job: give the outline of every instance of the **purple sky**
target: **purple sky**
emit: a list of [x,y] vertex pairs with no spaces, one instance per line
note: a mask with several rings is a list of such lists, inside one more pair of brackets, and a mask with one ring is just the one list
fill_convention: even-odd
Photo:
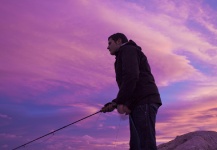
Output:
[[[178,135],[198,130],[208,130],[217,131],[217,35],[217,0],[211,0],[163,0],[61,0],[0,0],[0,108],[0,149],[7,150],[14,148],[42,135],[96,112],[106,103],[115,98],[118,90],[115,79],[114,64],[115,58],[108,53],[107,46],[107,37],[114,33],[121,32],[141,46],[149,61],[162,97],[163,105],[159,110],[157,118],[157,144],[170,141]],[[129,135],[128,116],[122,116],[115,112],[104,114],[98,114],[27,146],[21,149],[42,150],[99,150],[103,149],[110,150],[122,150],[128,148]]]

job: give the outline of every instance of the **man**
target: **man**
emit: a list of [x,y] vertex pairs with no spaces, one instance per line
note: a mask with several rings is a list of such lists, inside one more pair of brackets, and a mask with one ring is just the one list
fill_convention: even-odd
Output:
[[130,150],[157,150],[156,144],[155,129],[156,115],[159,107],[162,105],[160,95],[150,68],[147,58],[143,53],[138,45],[134,41],[130,40],[129,41],[125,35],[121,33],[117,33],[112,35],[108,38],[108,49],[111,55],[116,56],[115,67],[116,79],[119,89],[117,96],[113,101],[108,103],[102,108],[101,112],[110,112],[117,108],[117,111],[121,114],[129,115],[130,127]]

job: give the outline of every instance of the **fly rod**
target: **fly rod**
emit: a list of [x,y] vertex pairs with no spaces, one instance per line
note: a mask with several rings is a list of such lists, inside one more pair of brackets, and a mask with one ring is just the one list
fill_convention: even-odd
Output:
[[101,110],[97,112],[83,118],[69,124],[62,127],[51,132],[37,138],[24,144],[17,147],[11,150],[14,150],[18,149],[22,147],[24,147],[29,144],[40,139],[45,137],[51,134],[55,134],[54,133],[67,127],[78,122],[90,117],[103,111]]

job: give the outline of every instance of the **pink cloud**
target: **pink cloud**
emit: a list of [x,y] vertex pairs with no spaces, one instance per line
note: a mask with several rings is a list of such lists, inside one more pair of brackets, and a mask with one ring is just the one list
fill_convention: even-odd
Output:
[[[202,130],[207,130],[216,131],[217,129],[215,124],[217,115],[216,117],[216,105],[217,107],[216,100],[217,96],[204,96],[199,97],[195,97],[195,98],[191,100],[187,100],[179,101],[179,105],[175,102],[170,105],[164,106],[161,107],[159,114],[160,114],[159,118],[159,122],[157,124],[157,131],[159,132],[158,139],[159,142],[165,142],[165,139],[169,139],[171,140],[177,136],[191,131]],[[168,130],[168,125],[170,128],[170,130]],[[200,122],[202,121],[203,123]]]
[[[176,55],[172,51],[175,47],[179,48],[181,44],[186,46],[196,40],[197,44],[202,41],[196,38],[196,36],[182,27],[183,24],[177,24],[176,19],[174,19],[169,16],[161,16],[147,12],[140,13],[145,10],[134,4],[133,10],[137,13],[142,15],[136,16],[142,18],[143,16],[156,19],[150,19],[143,23],[139,20],[133,19],[131,14],[129,18],[122,16],[126,13],[130,13],[123,9],[119,14],[125,21],[112,23],[112,18],[117,14],[109,10],[109,5],[113,6],[114,4],[107,2],[101,8],[97,5],[95,6],[91,3],[88,2],[76,3],[72,5],[79,7],[84,7],[86,11],[91,10],[95,8],[100,8],[91,12],[95,15],[88,17],[79,9],[73,9],[73,12],[78,12],[67,18],[66,16],[65,16],[59,20],[47,15],[51,18],[42,23],[42,19],[38,18],[33,20],[34,10],[30,16],[20,15],[24,18],[26,18],[26,22],[13,28],[19,31],[23,28],[27,28],[26,32],[34,37],[35,40],[28,39],[23,48],[16,54],[14,58],[5,53],[5,61],[12,59],[12,63],[8,63],[7,68],[24,72],[30,72],[41,76],[39,80],[44,80],[47,78],[59,79],[70,82],[97,87],[102,87],[107,84],[111,84],[112,75],[114,75],[112,68],[113,64],[107,61],[112,61],[105,53],[99,54],[101,50],[97,46],[93,44],[90,50],[89,45],[85,45],[81,40],[87,41],[88,38],[94,43],[103,36],[97,35],[93,37],[97,40],[90,39],[91,32],[86,32],[84,28],[79,28],[79,26],[75,26],[76,23],[73,18],[79,14],[85,22],[90,22],[91,19],[96,20],[102,20],[102,22],[98,24],[106,26],[105,22],[115,25],[119,29],[126,24],[128,25],[123,30],[130,34],[130,29],[135,28],[134,33],[131,37],[138,37],[145,40],[138,40],[149,57],[151,64],[153,64],[153,68],[156,78],[160,85],[166,85],[170,82],[174,82],[191,78],[196,75],[201,78],[201,74],[189,64],[189,60],[185,57]],[[56,32],[64,27],[69,30],[68,37],[60,34],[61,37],[57,36]],[[42,27],[37,30],[33,30],[33,26],[44,24],[44,27]],[[111,19],[107,18],[103,21],[103,17],[105,13],[108,13]],[[94,29],[95,24],[90,23],[86,28]],[[107,75],[101,72],[106,68],[109,68]],[[56,21],[56,26],[53,27],[54,24],[50,24],[50,21]],[[127,3],[122,7],[129,8],[130,4]],[[41,32],[41,28],[48,29],[49,31]],[[170,35],[175,41],[177,38],[177,42],[171,42]],[[38,39],[43,39],[48,42],[47,44]],[[98,82],[103,80],[105,85],[102,85]],[[70,28],[69,24],[73,24],[74,29]],[[169,37],[165,37],[164,32],[168,34],[169,32]],[[58,15],[62,16],[66,14],[62,12]],[[140,34],[140,30],[144,31],[144,35]],[[178,46],[171,43],[180,43]],[[16,62],[16,68],[12,65]],[[104,66],[109,63],[110,67]],[[92,31],[97,32],[98,28]],[[189,76],[182,76],[187,73]],[[168,29],[168,25],[173,27]],[[104,61],[104,65],[99,65]],[[33,25],[34,20],[37,24]],[[82,38],[86,36],[88,37],[86,39]],[[186,39],[186,37],[190,37],[191,39]],[[29,51],[31,47],[34,48],[30,51]],[[66,20],[70,23],[66,24]],[[24,35],[23,39],[27,39]],[[189,41],[186,45],[185,41]],[[100,43],[99,47],[103,47]],[[74,33],[75,28],[76,30],[75,35]],[[105,44],[103,50],[106,48]],[[51,30],[54,32],[49,32]],[[70,37],[73,38],[69,40]],[[100,80],[95,80],[97,78]]]
[[8,120],[13,119],[7,115],[3,114],[0,114],[0,118],[3,119],[10,119]]

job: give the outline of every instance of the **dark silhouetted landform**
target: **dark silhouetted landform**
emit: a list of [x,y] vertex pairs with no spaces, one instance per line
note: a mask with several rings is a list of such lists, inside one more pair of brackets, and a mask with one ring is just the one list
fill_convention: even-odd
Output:
[[160,144],[158,147],[158,150],[217,150],[217,132],[213,131],[194,131],[196,132],[192,132],[179,136],[177,136],[174,140],[170,141],[167,143]]

